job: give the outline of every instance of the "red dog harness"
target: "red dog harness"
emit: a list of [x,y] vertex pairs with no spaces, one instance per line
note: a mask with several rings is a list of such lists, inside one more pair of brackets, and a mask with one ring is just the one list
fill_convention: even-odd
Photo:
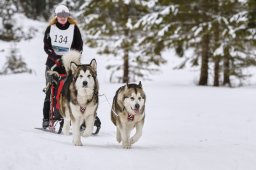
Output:
[[128,114],[128,121],[133,121],[134,119],[134,115],[130,114]]

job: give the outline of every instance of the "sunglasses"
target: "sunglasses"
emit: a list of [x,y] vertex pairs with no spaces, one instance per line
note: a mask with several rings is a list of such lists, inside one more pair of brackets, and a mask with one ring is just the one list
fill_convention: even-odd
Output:
[[62,11],[64,12],[57,13],[56,16],[59,17],[66,18],[70,16],[70,14],[66,12]]

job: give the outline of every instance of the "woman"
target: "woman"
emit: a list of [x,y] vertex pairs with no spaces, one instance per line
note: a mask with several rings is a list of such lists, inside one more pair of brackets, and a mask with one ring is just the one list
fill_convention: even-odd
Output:
[[[76,22],[70,15],[69,9],[63,5],[58,5],[55,10],[55,17],[51,21],[45,32],[44,41],[44,49],[48,56],[46,63],[46,72],[51,69],[58,72],[60,74],[65,74],[65,69],[61,62],[61,56],[67,52],[72,49],[82,52],[83,48],[83,43],[80,31],[78,27]],[[49,121],[50,99],[50,88],[46,92],[46,96],[44,101],[43,114],[43,122],[42,124],[43,128],[47,128],[49,125]],[[46,84],[48,84],[49,79],[46,73]]]

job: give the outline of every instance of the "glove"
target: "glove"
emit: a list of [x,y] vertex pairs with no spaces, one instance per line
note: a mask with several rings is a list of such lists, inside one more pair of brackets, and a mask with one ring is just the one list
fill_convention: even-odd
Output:
[[49,55],[49,57],[55,64],[55,65],[59,67],[62,66],[61,60],[61,56],[54,53],[53,53]]
[[50,57],[55,60],[57,60],[61,58],[61,56],[54,53],[50,54]]

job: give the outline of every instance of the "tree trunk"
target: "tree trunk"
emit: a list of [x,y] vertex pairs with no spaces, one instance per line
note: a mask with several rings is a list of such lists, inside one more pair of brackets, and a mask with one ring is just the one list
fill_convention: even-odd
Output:
[[[124,31],[124,34],[127,39],[126,41],[125,39],[122,46],[122,48],[124,52],[123,63],[123,83],[129,83],[129,42],[127,41],[129,39],[129,30],[127,27]],[[129,16],[129,7],[128,5],[124,5],[124,11],[123,9],[124,14],[126,14],[124,19],[125,23],[127,23]]]
[[129,83],[129,55],[128,50],[125,50],[125,52],[123,60],[124,61],[123,66],[123,83]]
[[[213,86],[218,87],[219,85],[219,81],[220,75],[219,77],[220,69],[220,64],[221,56],[219,55],[215,55],[217,56],[213,56],[214,62],[214,79]],[[217,47],[218,49],[220,44],[219,41],[220,37],[219,36],[219,23],[217,22],[213,25],[214,29],[214,43],[215,43],[214,48],[216,51]],[[219,1],[217,0],[215,0],[214,8],[215,12],[219,15]]]
[[202,42],[202,46],[201,63],[201,67],[200,74],[199,85],[206,86],[208,83],[208,69],[209,53],[209,34],[207,33],[203,35]]
[[230,60],[229,51],[229,47],[226,47],[224,50],[224,65],[223,63],[224,67],[223,84],[224,86],[227,85],[231,87],[230,76]]
[[221,56],[217,55],[219,56],[215,56],[214,59],[215,60],[214,63],[214,84],[212,84],[216,87],[220,86],[219,85],[219,79],[220,75],[219,77],[220,68],[220,64]]

